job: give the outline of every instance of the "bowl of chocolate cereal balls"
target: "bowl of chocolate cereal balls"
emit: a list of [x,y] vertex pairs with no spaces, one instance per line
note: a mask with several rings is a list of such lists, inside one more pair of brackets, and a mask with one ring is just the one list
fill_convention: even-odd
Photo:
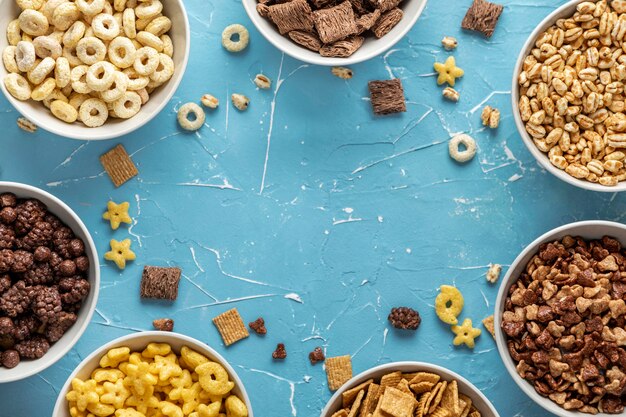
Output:
[[189,25],[182,0],[163,1],[111,0],[1,0],[0,5],[0,28],[7,36],[0,36],[0,48],[3,63],[0,67],[0,88],[13,106],[29,121],[50,132],[73,139],[98,140],[114,138],[129,134],[152,120],[170,100],[183,77],[189,54]]
[[588,414],[607,415],[624,414],[626,402],[626,256],[626,225],[605,221],[582,221],[561,226],[546,233],[528,245],[513,262],[502,282],[495,307],[495,329],[498,351],[509,373],[520,388],[539,405],[549,412],[562,417],[581,416]]
[[0,182],[0,383],[20,380],[40,372],[57,362],[76,344],[88,325],[97,303],[100,276],[98,257],[94,243],[85,225],[71,208],[54,196],[40,189],[28,185],[8,182]]

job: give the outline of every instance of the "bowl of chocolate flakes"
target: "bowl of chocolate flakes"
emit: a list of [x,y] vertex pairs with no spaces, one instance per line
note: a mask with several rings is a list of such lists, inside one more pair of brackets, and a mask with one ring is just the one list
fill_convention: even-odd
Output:
[[343,1],[327,0],[242,0],[247,13],[254,24],[262,35],[277,48],[296,59],[313,64],[330,66],[349,65],[365,61],[381,54],[389,49],[407,34],[421,14],[428,0],[347,0]]
[[0,182],[0,384],[22,379],[42,371],[60,359],[74,346],[85,330],[95,309],[100,279],[98,257],[94,243],[86,227],[74,211],[59,199],[40,189],[28,185],[9,182]]
[[548,232],[527,246],[512,264],[500,287],[495,312],[496,341],[500,355],[507,369],[520,388],[539,405],[553,414],[566,417],[590,414],[607,415],[624,414],[626,402],[626,266],[626,225],[604,221],[583,221],[562,226]]

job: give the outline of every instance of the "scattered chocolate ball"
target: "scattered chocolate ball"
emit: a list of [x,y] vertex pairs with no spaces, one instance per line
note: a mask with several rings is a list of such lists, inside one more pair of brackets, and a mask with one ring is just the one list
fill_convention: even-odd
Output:
[[272,357],[277,360],[282,360],[286,358],[287,356],[287,352],[283,343],[278,343],[276,350],[272,353]]
[[309,353],[309,359],[312,365],[314,365],[319,362],[323,362],[325,360],[325,356],[321,347],[316,347],[313,351]]
[[267,334],[267,328],[266,330],[264,319],[260,317],[254,321],[249,323],[249,327],[258,334],[263,335]]
[[19,364],[20,360],[20,356],[17,350],[10,349],[3,352],[0,355],[1,362],[3,366],[10,369],[15,367]]
[[421,319],[419,313],[415,310],[411,308],[407,307],[398,307],[392,309],[390,315],[389,313],[388,319],[394,328],[406,330],[416,330],[421,323]]
[[173,331],[174,325],[174,320],[167,318],[163,318],[159,319],[155,319],[153,322],[153,327],[157,330],[162,331],[166,331],[170,332]]

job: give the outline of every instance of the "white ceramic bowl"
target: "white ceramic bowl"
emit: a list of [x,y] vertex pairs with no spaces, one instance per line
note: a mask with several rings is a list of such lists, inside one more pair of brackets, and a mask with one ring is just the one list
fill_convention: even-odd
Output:
[[[41,103],[32,100],[20,101],[11,96],[5,88],[3,80],[7,73],[3,65],[0,65],[0,88],[11,104],[16,108],[18,112],[41,128],[55,134],[69,138],[84,140],[102,140],[120,137],[128,134],[140,128],[157,116],[174,94],[182,79],[186,68],[189,54],[190,38],[189,26],[186,12],[182,0],[168,0],[163,2],[164,6],[163,14],[169,17],[172,21],[172,27],[169,33],[174,46],[174,57],[175,71],[173,77],[165,84],[153,92],[150,96],[150,100],[143,106],[138,114],[128,120],[110,118],[103,126],[96,128],[89,128],[79,122],[68,124],[61,121],[52,115],[50,111]],[[19,16],[20,10],[14,0],[0,0],[0,53],[9,44],[5,35],[8,24]]]
[[25,360],[20,362],[17,367],[10,369],[0,367],[0,383],[10,382],[26,378],[48,368],[62,358],[76,343],[87,328],[96,306],[98,297],[100,278],[99,260],[96,247],[89,232],[84,224],[72,209],[56,197],[43,190],[24,184],[8,182],[0,182],[0,193],[10,192],[15,194],[18,198],[35,198],[46,204],[50,212],[54,214],[72,230],[76,236],[82,239],[85,245],[85,250],[90,262],[88,277],[91,287],[88,297],[84,301],[79,313],[77,322],[63,335],[61,339],[52,345],[49,350],[42,358],[35,360]]
[[[580,236],[586,239],[599,239],[606,235],[617,238],[621,243],[626,243],[626,225],[607,221],[582,221],[561,226],[550,231],[537,238],[524,249],[511,265],[501,283],[495,307],[494,323],[499,354],[508,372],[520,388],[535,402],[546,410],[558,416],[565,417],[580,417],[589,415],[583,413],[565,410],[548,398],[544,398],[536,392],[532,385],[518,375],[514,362],[509,353],[506,342],[507,338],[501,327],[502,316],[505,302],[509,289],[521,274],[530,260],[537,252],[541,244],[557,240],[567,235]],[[609,415],[600,413],[599,416],[607,416]],[[625,412],[619,415],[626,415]]]
[[426,6],[427,0],[404,0],[400,5],[404,13],[403,19],[387,34],[380,39],[376,39],[373,35],[368,35],[362,47],[349,57],[343,58],[324,57],[295,43],[286,35],[281,35],[276,27],[271,21],[260,16],[256,10],[257,0],[241,0],[248,15],[261,34],[272,44],[281,51],[294,58],[311,64],[328,66],[351,65],[368,60],[385,52],[403,38],[414,25]]
[[70,417],[69,411],[65,397],[70,387],[73,378],[88,379],[92,371],[97,368],[100,358],[110,349],[127,345],[133,351],[141,351],[151,342],[170,344],[178,355],[182,346],[187,346],[214,361],[222,365],[228,373],[231,381],[236,383],[232,393],[237,395],[247,406],[249,413],[249,417],[254,417],[249,397],[239,377],[231,365],[220,355],[214,350],[205,344],[193,338],[178,333],[155,331],[146,331],[123,336],[103,345],[83,360],[69,377],[60,391],[53,413],[51,417]]
[[411,373],[421,371],[432,372],[440,375],[446,381],[457,380],[459,392],[471,398],[474,405],[481,413],[483,417],[499,417],[498,413],[494,407],[480,390],[467,380],[459,375],[451,371],[436,365],[422,362],[405,361],[403,362],[393,362],[377,366],[366,371],[354,377],[342,386],[331,398],[321,413],[321,417],[331,417],[333,413],[339,410],[342,405],[342,394],[347,390],[369,379],[378,379],[384,375],[396,371],[400,371],[406,373]]
[[577,187],[593,191],[604,192],[617,192],[626,190],[626,181],[619,182],[616,186],[606,186],[575,178],[571,176],[564,171],[557,168],[550,162],[548,156],[537,148],[532,139],[525,129],[525,125],[521,118],[519,111],[519,93],[518,76],[521,72],[524,60],[533,48],[535,41],[540,34],[555,23],[558,19],[572,16],[576,10],[576,6],[584,0],[574,0],[566,3],[559,7],[546,17],[536,28],[531,34],[522,48],[513,72],[512,87],[511,93],[513,114],[516,125],[520,135],[525,145],[541,166],[556,177],[568,183]]

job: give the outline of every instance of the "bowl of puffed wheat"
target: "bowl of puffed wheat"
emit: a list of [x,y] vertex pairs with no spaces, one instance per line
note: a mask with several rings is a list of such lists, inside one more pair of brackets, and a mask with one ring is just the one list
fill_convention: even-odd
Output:
[[490,402],[478,388],[458,374],[439,366],[421,362],[407,362],[389,363],[372,368],[354,377],[340,387],[329,401],[321,413],[321,417],[374,416],[414,416],[418,417],[435,416],[497,417],[500,416]]
[[248,15],[261,34],[278,49],[292,57],[311,64],[331,66],[349,65],[365,61],[381,54],[389,49],[404,37],[414,25],[426,6],[427,0],[347,0],[343,1],[321,0],[295,0],[286,2],[278,0],[241,0]]
[[0,88],[10,102],[30,123],[50,132],[73,139],[98,140],[114,138],[129,134],[152,120],[170,100],[183,77],[189,54],[189,25],[182,0],[161,1],[115,0],[0,0],[0,48],[3,63],[0,67]]
[[626,277],[626,225],[605,221],[582,221],[561,226],[546,233],[528,245],[512,263],[501,285],[495,307],[495,332],[498,349],[506,368],[519,387],[535,402],[549,412],[562,417],[583,416],[588,414],[607,415],[624,415],[626,400]]
[[575,186],[593,191],[610,192],[626,190],[626,126],[624,84],[626,77],[626,55],[622,49],[623,32],[620,28],[626,17],[626,3],[622,1],[571,1],[558,8],[543,20],[529,37],[522,49],[515,67],[512,84],[512,98],[513,112],[517,127],[526,146],[542,167],[560,179]]

